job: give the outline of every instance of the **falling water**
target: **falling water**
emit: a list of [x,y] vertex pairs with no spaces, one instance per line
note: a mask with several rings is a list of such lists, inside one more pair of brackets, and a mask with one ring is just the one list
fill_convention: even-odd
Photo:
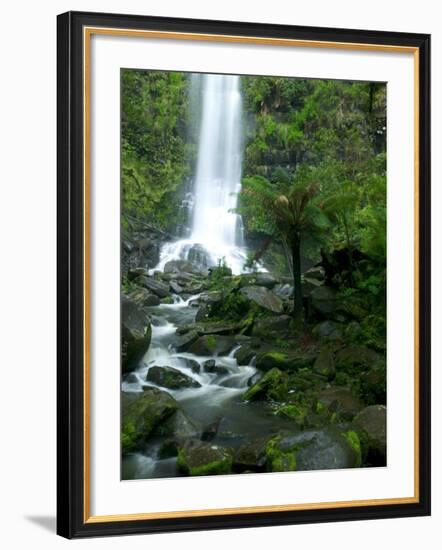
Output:
[[[195,74],[194,79],[200,79],[202,101],[199,130],[198,151],[194,189],[193,219],[190,238],[167,244],[162,249],[160,262],[156,269],[163,269],[166,262],[172,259],[188,259],[209,265],[216,265],[222,258],[234,273],[240,273],[243,269],[246,257],[243,241],[243,232],[241,216],[234,212],[237,206],[237,199],[241,184],[242,142],[242,105],[239,76],[206,74],[201,76]],[[198,90],[199,86],[191,87]]]

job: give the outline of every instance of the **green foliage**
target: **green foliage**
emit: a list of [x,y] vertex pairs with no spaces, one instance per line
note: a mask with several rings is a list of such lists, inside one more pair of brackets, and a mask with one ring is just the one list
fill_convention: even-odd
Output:
[[147,71],[125,69],[121,70],[121,161],[123,221],[126,214],[131,214],[146,220],[160,228],[167,228],[172,218],[178,224],[181,211],[179,207],[180,201],[179,186],[183,184],[189,169],[189,159],[194,151],[193,145],[186,143],[186,123],[188,100],[186,92],[188,77],[183,73]]

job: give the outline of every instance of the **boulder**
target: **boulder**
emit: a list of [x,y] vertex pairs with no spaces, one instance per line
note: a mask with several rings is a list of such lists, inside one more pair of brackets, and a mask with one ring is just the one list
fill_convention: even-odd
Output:
[[227,474],[231,472],[233,460],[231,451],[220,446],[192,439],[180,448],[178,452],[177,465],[179,469],[183,474],[192,476],[211,475]]
[[183,411],[179,409],[173,414],[155,428],[154,433],[155,436],[166,436],[170,437],[169,441],[173,440],[177,446],[182,442],[189,438],[196,438],[201,436],[201,429],[196,425],[194,421],[187,416]]
[[235,358],[239,366],[245,366],[249,365],[251,361],[256,354],[249,346],[245,345],[241,345],[236,351],[234,354],[234,358]]
[[267,471],[303,471],[337,469],[360,467],[361,463],[361,455],[358,437],[355,432],[344,433],[331,429],[322,429],[318,430],[307,430],[292,435],[282,436],[277,436],[268,442],[266,449],[267,465]]
[[352,393],[350,389],[343,387],[332,387],[321,391],[318,396],[318,406],[317,404],[318,413],[325,408],[331,414],[336,413],[341,420],[351,420],[363,407],[362,402],[356,397]]
[[247,401],[254,401],[268,399],[279,401],[283,401],[286,397],[288,392],[287,385],[287,376],[277,368],[273,368],[266,373],[243,394],[243,399]]
[[176,389],[192,387],[192,388],[201,387],[200,383],[191,377],[172,367],[166,366],[153,366],[149,368],[146,377],[146,381],[150,382],[169,389]]
[[343,336],[342,331],[342,325],[330,320],[325,320],[316,325],[311,332],[318,338],[326,340],[341,340]]
[[143,276],[138,279],[142,285],[160,298],[169,297],[170,293],[168,285],[162,282],[157,280],[152,277]]
[[192,330],[192,331],[180,335],[176,335],[174,339],[173,346],[177,352],[182,352],[187,351],[192,344],[197,340],[199,336],[197,332]]
[[283,313],[283,304],[280,298],[279,298],[273,293],[265,287],[255,286],[247,286],[241,289],[241,293],[245,296],[251,301],[255,303],[261,307],[273,313]]
[[325,377],[329,380],[331,380],[335,377],[336,371],[333,354],[328,348],[324,348],[320,353],[313,365],[313,371],[318,374]]
[[363,453],[368,463],[372,465],[383,466],[386,464],[386,446],[387,442],[386,425],[386,407],[383,405],[373,405],[363,409],[353,420],[352,427],[358,434],[361,440],[362,444]]
[[336,368],[341,369],[347,372],[359,371],[362,368],[371,368],[381,363],[383,359],[382,356],[375,351],[363,346],[350,346],[340,350],[335,356]]
[[189,351],[196,355],[202,356],[225,355],[229,353],[235,345],[235,341],[233,337],[211,334],[207,335],[204,335],[200,337],[190,346]]
[[175,281],[171,280],[169,283],[169,287],[172,292],[176,294],[180,294],[183,292],[183,288]]
[[141,307],[145,307],[156,306],[160,304],[160,300],[159,300],[158,296],[152,293],[145,288],[140,287],[129,293],[128,299],[134,302]]
[[228,368],[222,365],[217,365],[215,361],[216,360],[208,360],[203,363],[203,367],[206,372],[220,375],[229,374],[230,372]]
[[261,438],[252,440],[242,444],[236,451],[233,459],[234,463],[233,466],[235,471],[242,472],[245,470],[249,470],[257,472],[265,471],[266,459],[266,449],[268,438]]
[[334,312],[338,305],[338,302],[335,291],[329,287],[325,286],[321,286],[311,291],[311,303],[313,308],[318,312],[323,315],[328,315]]
[[255,281],[254,285],[255,284],[258,286],[267,287],[265,288],[272,289],[278,282],[278,281],[274,276],[269,273],[265,272],[260,272],[256,274]]
[[180,273],[182,272],[189,273],[200,272],[191,262],[184,260],[171,260],[164,265],[164,273]]
[[128,270],[127,277],[129,281],[133,281],[142,276],[149,276],[148,274],[148,270],[142,267],[136,267]]
[[186,357],[178,357],[179,359],[185,363],[186,368],[192,369],[190,370],[195,373],[199,373],[201,369],[201,365],[196,360]]
[[123,394],[122,405],[122,423],[121,427],[122,439],[122,447],[123,453],[126,453],[142,449],[145,443],[159,425],[173,415],[180,408],[175,399],[167,393],[155,388],[147,388],[143,393],[131,394]]
[[280,315],[274,317],[260,318],[255,321],[252,332],[253,336],[257,336],[263,338],[267,338],[274,339],[283,338],[286,334],[290,332],[290,325],[292,318],[287,315]]
[[276,367],[281,370],[294,371],[303,368],[307,368],[312,366],[316,358],[315,352],[296,350],[296,351],[281,349],[276,350],[266,351],[258,353],[256,359],[256,364],[257,368],[266,371]]
[[123,296],[121,311],[121,320],[122,356],[122,369],[123,373],[127,373],[138,365],[144,355],[148,350],[150,345],[152,332],[150,320],[143,310],[134,302],[124,297]]

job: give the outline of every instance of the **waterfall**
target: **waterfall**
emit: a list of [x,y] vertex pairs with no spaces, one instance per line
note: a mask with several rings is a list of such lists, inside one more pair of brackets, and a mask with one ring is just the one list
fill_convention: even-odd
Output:
[[162,270],[167,262],[173,259],[185,259],[208,266],[216,265],[222,258],[235,274],[242,273],[246,257],[243,240],[243,230],[241,216],[234,212],[237,206],[238,194],[241,188],[242,140],[242,102],[239,76],[206,74],[193,76],[191,86],[193,94],[198,93],[198,100],[191,96],[191,103],[200,105],[198,150],[194,182],[194,194],[191,232],[189,238],[165,244],[161,250],[160,262],[156,268]]
[[240,190],[242,151],[241,95],[238,76],[212,75],[204,75],[202,88],[203,92],[203,103],[195,184],[195,200],[191,240],[200,244],[209,252],[217,256],[230,255],[233,249],[243,244],[240,228],[241,221],[240,216],[232,211],[237,205],[237,195]]

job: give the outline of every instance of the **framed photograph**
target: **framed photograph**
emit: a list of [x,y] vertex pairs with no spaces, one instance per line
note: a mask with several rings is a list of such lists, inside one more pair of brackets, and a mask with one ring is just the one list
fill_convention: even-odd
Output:
[[428,515],[430,511],[430,41],[429,35],[71,12],[58,16],[58,533],[66,538]]

